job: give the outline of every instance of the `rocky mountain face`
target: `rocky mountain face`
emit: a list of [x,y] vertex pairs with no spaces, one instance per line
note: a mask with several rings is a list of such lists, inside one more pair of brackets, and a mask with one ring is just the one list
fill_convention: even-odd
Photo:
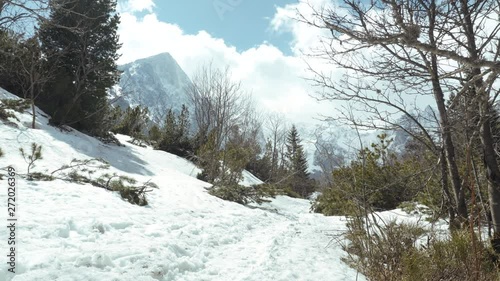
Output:
[[[413,137],[407,132],[411,132],[415,134],[422,134],[422,131],[413,120],[406,116],[402,116],[398,121],[400,128],[393,130],[392,134],[388,134],[393,138],[393,142],[390,148],[397,152],[404,151],[405,146]],[[440,127],[438,118],[437,113],[431,106],[427,106],[422,110],[414,115],[414,117],[428,132],[431,136],[437,139],[439,138],[439,133]]]
[[149,114],[152,121],[159,124],[164,121],[167,112],[170,108],[178,114],[183,104],[189,107],[189,99],[184,90],[192,83],[189,78],[172,56],[168,53],[162,53],[154,56],[137,60],[118,67],[122,72],[119,84],[112,88],[110,92],[110,99],[116,100],[116,104],[123,108],[132,107],[139,105],[149,108]]

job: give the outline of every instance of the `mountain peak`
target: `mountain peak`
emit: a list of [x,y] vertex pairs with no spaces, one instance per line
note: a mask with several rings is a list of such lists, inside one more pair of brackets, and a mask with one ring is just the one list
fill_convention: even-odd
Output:
[[139,59],[136,60],[130,63],[123,65],[123,66],[131,64],[135,64],[152,63],[172,63],[177,65],[177,63],[170,53],[166,52],[164,52],[152,56]]
[[179,112],[183,104],[188,105],[189,100],[184,90],[192,83],[189,78],[176,61],[167,51],[150,57],[144,58],[119,66],[122,73],[119,84],[111,93],[111,98],[121,97],[118,103],[122,108],[139,106],[148,108],[152,120],[157,123],[161,123],[164,119],[166,113],[170,108],[177,112]]

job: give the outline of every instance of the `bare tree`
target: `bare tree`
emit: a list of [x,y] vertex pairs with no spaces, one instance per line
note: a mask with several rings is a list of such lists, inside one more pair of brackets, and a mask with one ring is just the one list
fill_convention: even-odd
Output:
[[0,0],[0,28],[19,29],[23,30],[27,26],[34,26],[34,24],[37,20],[41,20],[45,18],[51,1],[47,0]]
[[211,63],[201,67],[192,79],[193,83],[185,90],[194,108],[194,116],[195,124],[201,134],[206,137],[212,131],[215,137],[215,143],[217,150],[222,148],[233,126],[238,126],[241,128],[248,128],[247,123],[250,119],[257,120],[253,116],[254,106],[253,108],[251,98],[241,87],[241,83],[232,81],[231,78],[229,68],[221,69],[215,68]]
[[[419,123],[408,107],[409,100],[420,95],[432,95],[436,103],[440,125],[439,132],[447,164],[441,166],[447,169],[452,187],[454,206],[462,222],[466,220],[468,213],[455,156],[455,148],[451,135],[445,98],[454,91],[457,97],[473,86],[478,98],[476,104],[483,117],[480,126],[486,164],[490,173],[490,204],[496,233],[500,233],[500,181],[500,172],[493,153],[489,120],[493,84],[498,77],[500,66],[498,55],[500,23],[492,19],[500,7],[498,2],[486,0],[472,2],[462,1],[408,0],[383,0],[364,3],[358,1],[344,0],[340,8],[315,10],[313,19],[300,15],[299,20],[311,25],[331,31],[332,36],[324,39],[319,55],[345,70],[348,74],[340,82],[316,70],[313,82],[330,90],[321,92],[318,98],[330,100],[343,100],[356,104],[359,111],[368,112],[368,118],[349,119],[359,126],[368,125],[372,128],[382,126],[397,126],[393,118],[395,112],[405,115]],[[432,134],[420,123],[421,134],[415,135],[438,157],[442,156]],[[467,77],[465,85],[462,77]]]
[[287,123],[284,116],[279,113],[271,113],[267,118],[265,127],[267,135],[271,145],[271,167],[270,176],[272,180],[277,181],[279,176],[279,171],[284,168],[285,159],[286,155],[286,134],[287,134],[289,125]]
[[206,180],[213,182],[228,182],[235,183],[241,175],[241,170],[248,162],[252,155],[257,155],[260,148],[258,140],[262,125],[261,117],[256,110],[250,95],[241,89],[241,83],[233,81],[228,67],[221,69],[215,68],[211,63],[201,67],[196,75],[192,78],[192,83],[186,90],[194,111],[194,121],[198,131],[195,147],[204,150],[198,156],[202,166],[206,167]]
[[36,35],[33,37],[28,39],[21,43],[13,54],[13,60],[16,64],[19,67],[11,70],[17,78],[17,83],[22,90],[25,99],[30,101],[32,113],[32,122],[31,126],[34,130],[36,121],[36,113],[35,102],[42,90],[44,84],[51,80],[53,77],[53,73],[54,67],[47,67],[46,62],[47,55],[43,56],[39,45],[38,36]]

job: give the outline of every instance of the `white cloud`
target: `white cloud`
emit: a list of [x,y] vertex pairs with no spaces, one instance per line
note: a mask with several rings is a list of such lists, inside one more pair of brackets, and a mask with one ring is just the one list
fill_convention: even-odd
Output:
[[316,28],[302,22],[300,21],[304,18],[313,21],[315,13],[319,13],[325,9],[330,9],[334,6],[331,0],[309,0],[307,1],[300,1],[294,4],[289,4],[283,7],[277,7],[276,12],[271,21],[271,26],[273,30],[280,32],[290,32],[293,36],[293,41],[291,45],[293,51],[297,55],[315,48],[320,47],[320,42],[318,39],[329,35],[329,33],[323,29]]
[[153,11],[140,18],[131,12],[122,12],[119,32],[122,45],[122,56],[119,61],[120,64],[164,52],[169,52],[190,77],[203,63],[212,62],[216,66],[230,66],[234,78],[242,81],[243,87],[252,93],[259,107],[265,111],[276,111],[284,113],[292,122],[303,123],[309,123],[314,122],[318,112],[323,114],[331,113],[329,104],[319,104],[309,96],[314,90],[303,77],[307,76],[306,65],[298,50],[305,47],[314,40],[313,29],[308,30],[296,26],[282,17],[295,7],[287,6],[286,11],[278,8],[272,27],[276,30],[291,30],[295,38],[292,48],[295,52],[293,56],[288,56],[284,54],[277,48],[264,42],[257,46],[240,52],[233,46],[229,45],[222,39],[213,37],[205,31],[200,31],[196,34],[187,34],[177,25],[160,21]]
[[127,13],[140,12],[145,11],[152,12],[154,7],[155,7],[153,0],[129,0],[125,1],[120,1],[118,4],[118,12],[123,13]]

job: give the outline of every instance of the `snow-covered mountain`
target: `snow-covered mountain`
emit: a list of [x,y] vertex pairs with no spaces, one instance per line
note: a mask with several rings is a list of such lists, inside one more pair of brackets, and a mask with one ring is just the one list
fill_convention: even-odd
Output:
[[183,103],[189,107],[189,100],[184,90],[192,83],[189,78],[172,56],[168,53],[162,53],[157,55],[137,60],[132,62],[118,67],[122,72],[119,84],[112,88],[110,95],[110,99],[118,98],[117,104],[123,108],[140,105],[148,107],[151,119],[156,123],[162,122],[168,109],[172,108],[175,112],[179,112]]
[[[407,116],[403,115],[405,116],[401,116],[397,123],[401,128],[394,129],[388,134],[393,140],[391,145],[391,149],[396,152],[400,152],[404,151],[406,145],[413,137],[407,132],[421,133],[421,129],[417,125],[416,123]],[[426,129],[429,134],[437,139],[439,131],[439,123],[436,111],[431,106],[427,106],[422,110],[414,114],[413,115],[416,120]]]

